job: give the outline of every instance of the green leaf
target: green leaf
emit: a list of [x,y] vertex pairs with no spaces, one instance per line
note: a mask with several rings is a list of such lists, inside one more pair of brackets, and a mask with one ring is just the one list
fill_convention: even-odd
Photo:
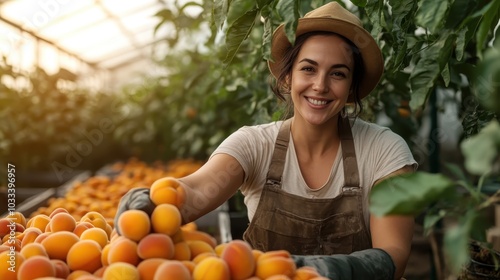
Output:
[[243,43],[250,33],[255,23],[256,17],[259,11],[255,10],[251,10],[246,13],[242,16],[238,18],[235,22],[228,27],[226,34],[226,48],[227,52],[223,62],[226,65],[230,64],[236,54]]
[[264,29],[262,46],[263,48],[262,52],[264,60],[268,60],[272,58],[270,56],[271,52],[271,45],[273,29],[272,23],[271,19],[267,18],[265,18],[264,23]]
[[449,34],[445,33],[436,42],[435,44],[424,50],[420,54],[420,58],[410,76],[410,87],[412,91],[410,105],[411,109],[415,111],[425,104],[431,89],[435,88],[435,83],[436,79],[440,74],[450,57],[454,44],[456,38],[456,34]]
[[445,232],[444,239],[444,250],[445,256],[448,260],[451,268],[454,273],[458,273],[462,269],[464,264],[466,264],[469,259],[469,252],[468,248],[469,244],[469,240],[473,226],[475,223],[475,219],[477,219],[477,212],[471,210],[466,213],[466,215],[460,218],[458,223],[454,226],[450,228]]
[[461,61],[463,59],[465,47],[466,45],[466,36],[468,29],[466,25],[465,27],[464,27],[458,31],[458,35],[456,43],[455,54],[456,52],[456,57],[457,61]]
[[439,199],[447,198],[447,191],[454,187],[454,182],[443,175],[439,174],[433,174],[421,171],[414,173],[391,177],[374,186],[370,194],[370,211],[374,214],[378,216],[393,214],[415,215],[420,213],[429,205]]
[[229,0],[215,0],[214,3],[212,11],[212,20],[214,24],[217,29],[221,29],[223,26],[228,10],[229,4]]
[[445,84],[445,87],[448,87],[451,78],[450,77],[450,72],[448,64],[446,64],[441,73],[441,77],[442,77]]
[[475,77],[474,91],[481,104],[487,108],[500,114],[500,40],[497,40],[496,44],[485,52],[484,57],[479,63]]
[[454,29],[465,20],[476,4],[477,0],[453,0],[446,20],[446,24],[445,28],[450,29]]
[[476,49],[479,57],[481,57],[483,48],[485,47],[485,41],[487,40],[489,32],[493,33],[493,30],[498,23],[499,18],[500,14],[499,9],[500,11],[500,1],[492,1],[487,4],[485,8],[488,7],[486,12],[484,13],[478,29],[476,35]]
[[465,159],[465,167],[471,174],[482,175],[490,171],[492,167],[493,162],[496,158],[499,152],[500,142],[500,125],[496,120],[492,120],[489,124],[482,129],[479,133],[461,142],[461,149]]
[[351,2],[355,5],[359,7],[365,7],[367,3],[367,0],[352,0]]
[[415,20],[417,24],[425,28],[429,29],[431,33],[436,33],[443,24],[444,18],[449,7],[449,1],[422,0],[419,4],[419,8],[418,8]]
[[231,0],[227,15],[227,24],[229,27],[233,26],[235,22],[240,20],[240,18],[245,17],[247,14],[253,12],[251,11],[256,11],[255,6],[256,4],[254,0]]
[[283,19],[285,27],[285,33],[290,43],[293,45],[295,41],[295,33],[298,23],[299,14],[298,1],[283,0],[279,0],[278,4],[277,4],[276,8],[278,12]]
[[445,217],[447,212],[444,210],[442,210],[435,214],[431,213],[427,213],[424,217],[423,225],[424,231],[424,235],[428,235],[434,228],[439,221],[444,217]]

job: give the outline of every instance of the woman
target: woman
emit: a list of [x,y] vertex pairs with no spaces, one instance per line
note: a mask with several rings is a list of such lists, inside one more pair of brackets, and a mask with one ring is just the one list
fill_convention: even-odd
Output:
[[[355,102],[355,108],[361,109],[361,100],[376,86],[383,72],[383,61],[380,50],[371,35],[363,29],[358,18],[333,1],[313,11],[299,20],[294,46],[288,41],[282,25],[273,33],[272,54],[274,61],[269,62],[270,71],[276,79],[275,92],[280,99],[291,100],[293,117],[283,121],[242,128],[226,139],[215,151],[205,165],[194,173],[178,180],[186,198],[181,210],[185,222],[193,221],[222,204],[240,189],[244,196],[251,224],[243,236],[253,247],[264,251],[282,249],[291,251],[298,265],[314,266],[324,275],[337,279],[398,279],[402,277],[410,251],[414,218],[401,216],[377,217],[370,215],[368,208],[368,197],[370,189],[387,177],[414,171],[417,165],[403,139],[386,128],[359,119],[346,117],[346,104]],[[134,193],[130,193],[122,200],[119,212],[130,207],[130,201],[148,199],[147,189]]]

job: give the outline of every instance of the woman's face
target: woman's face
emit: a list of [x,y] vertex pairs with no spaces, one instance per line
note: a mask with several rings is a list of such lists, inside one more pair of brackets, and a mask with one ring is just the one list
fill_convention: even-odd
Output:
[[316,35],[309,38],[305,41],[292,67],[290,85],[292,100],[294,104],[294,115],[303,119],[309,123],[315,125],[319,125],[323,124],[339,113],[345,105],[350,91],[354,68],[353,56],[347,43],[339,36],[333,34],[331,35]]

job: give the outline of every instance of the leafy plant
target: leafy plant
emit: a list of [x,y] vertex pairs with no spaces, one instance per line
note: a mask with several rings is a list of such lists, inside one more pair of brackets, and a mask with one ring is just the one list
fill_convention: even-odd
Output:
[[[448,176],[420,171],[407,175],[390,178],[384,181],[372,190],[370,198],[371,203],[370,210],[377,215],[399,214],[414,215],[424,213],[424,228],[427,234],[435,229],[436,224],[444,219],[452,221],[453,225],[445,228],[443,250],[453,272],[458,273],[469,260],[470,256],[469,245],[471,240],[483,242],[487,247],[486,230],[493,225],[487,218],[487,210],[493,205],[500,202],[500,124],[496,119],[492,119],[483,126],[478,133],[462,141],[460,147],[463,154],[465,171],[455,165],[448,166],[453,176]],[[479,63],[475,77],[476,86],[473,90],[482,106],[492,109],[491,114],[500,113],[499,103],[494,103],[500,96],[497,77],[500,73],[498,66],[500,62],[500,41],[496,41],[495,46],[485,51],[483,60]]]

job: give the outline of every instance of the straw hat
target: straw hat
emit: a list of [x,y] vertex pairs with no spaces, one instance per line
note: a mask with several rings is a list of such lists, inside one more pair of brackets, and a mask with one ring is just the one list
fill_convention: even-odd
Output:
[[[345,37],[357,46],[361,53],[365,69],[365,73],[360,85],[358,94],[360,98],[367,96],[375,87],[378,83],[381,77],[384,66],[384,61],[380,49],[371,34],[363,28],[360,19],[336,2],[330,2],[308,13],[302,18],[299,19],[296,32],[296,36],[313,31],[325,31],[337,33]],[[284,25],[282,24],[277,28],[273,34],[271,52],[271,57],[275,60],[268,62],[269,69],[275,78],[279,75],[280,67],[279,63],[282,59],[287,48],[291,46],[284,32]],[[350,103],[355,100],[349,98]]]

